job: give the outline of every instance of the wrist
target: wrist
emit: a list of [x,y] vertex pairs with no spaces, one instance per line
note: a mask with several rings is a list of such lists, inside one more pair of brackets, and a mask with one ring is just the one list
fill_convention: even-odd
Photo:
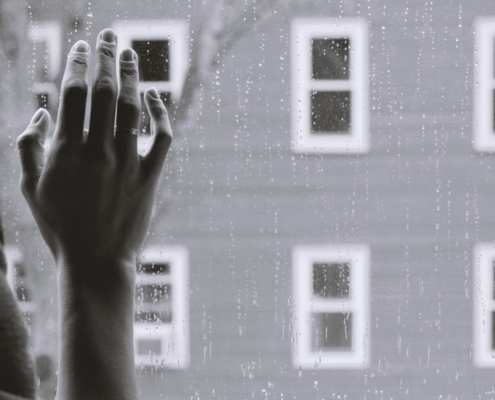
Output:
[[56,264],[59,281],[61,280],[61,284],[66,285],[72,289],[97,291],[95,290],[101,290],[105,292],[119,291],[133,291],[135,282],[136,272],[136,265],[135,258],[121,258],[110,256],[87,256],[65,256],[56,258]]

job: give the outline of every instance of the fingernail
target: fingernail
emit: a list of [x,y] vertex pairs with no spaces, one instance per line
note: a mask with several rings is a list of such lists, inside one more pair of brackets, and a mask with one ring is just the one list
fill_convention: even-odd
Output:
[[75,52],[86,53],[89,51],[89,45],[84,41],[78,41],[74,46],[73,48]]
[[133,61],[134,59],[134,52],[132,49],[128,48],[121,53],[121,60],[126,61]]
[[100,38],[104,41],[110,43],[115,43],[116,36],[114,31],[110,29],[106,29],[100,34]]
[[30,124],[34,124],[38,123],[41,119],[43,115],[43,108],[39,108],[33,116],[30,122]]
[[148,92],[151,97],[158,100],[159,99],[159,95],[156,88],[152,87]]

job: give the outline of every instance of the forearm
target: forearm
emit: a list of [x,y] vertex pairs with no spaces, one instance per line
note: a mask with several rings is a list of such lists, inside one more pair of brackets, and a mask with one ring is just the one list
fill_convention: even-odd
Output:
[[[61,400],[94,399],[120,399],[124,400],[137,399],[137,391],[135,381],[133,338],[134,284],[133,274],[135,266],[132,264],[106,260],[95,262],[84,261],[92,265],[74,265],[70,262],[65,262],[58,266],[58,277],[60,300],[60,336],[59,385],[57,398]],[[84,277],[74,275],[74,271],[84,271]]]

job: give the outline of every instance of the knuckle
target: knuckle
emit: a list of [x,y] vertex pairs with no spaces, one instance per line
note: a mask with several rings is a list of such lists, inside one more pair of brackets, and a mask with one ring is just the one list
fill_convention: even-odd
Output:
[[173,139],[173,135],[171,130],[163,126],[159,126],[161,127],[157,127],[156,136],[155,140],[161,145],[166,146],[170,146],[171,143]]
[[88,90],[88,86],[86,80],[82,78],[76,77],[71,77],[64,83],[63,88],[62,94],[65,99],[85,99],[87,95]]
[[139,101],[136,99],[131,97],[127,97],[119,100],[118,106],[119,112],[126,116],[131,117],[135,117],[140,115],[141,109]]
[[87,53],[73,52],[70,54],[69,65],[70,67],[78,69],[87,69],[87,68],[89,64],[89,58]]
[[116,58],[116,49],[114,44],[107,43],[103,42],[100,42],[100,45],[98,49],[98,53],[99,57],[105,59],[105,58],[114,59]]
[[111,101],[115,99],[117,92],[117,85],[115,81],[112,77],[100,77],[95,83],[93,88],[95,96],[100,97],[105,100]]
[[151,108],[153,116],[158,119],[163,118],[168,116],[168,112],[166,108],[161,103],[157,102],[158,103],[153,104]]
[[34,142],[32,141],[37,141],[39,140],[39,136],[37,132],[33,131],[26,131],[23,133],[17,138],[16,143],[19,150],[23,150],[25,148],[29,146]]
[[129,62],[121,61],[120,64],[120,74],[122,79],[133,79],[138,80],[139,76],[137,68],[135,62]]

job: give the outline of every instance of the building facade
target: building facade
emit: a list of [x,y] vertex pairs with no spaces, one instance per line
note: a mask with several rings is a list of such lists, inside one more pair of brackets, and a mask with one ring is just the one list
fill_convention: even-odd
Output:
[[[410,2],[344,0],[336,3],[283,1],[260,13],[266,21],[255,25],[223,56],[203,88],[193,122],[178,131],[163,175],[150,231],[137,264],[135,330],[136,368],[141,399],[495,399],[495,348],[494,239],[495,225],[493,172],[495,61],[495,5],[487,0]],[[76,40],[87,39],[93,47],[98,32],[109,25],[119,33],[119,46],[132,46],[140,56],[141,90],[156,85],[169,107],[180,101],[195,43],[190,42],[197,28],[198,4],[187,2],[70,2],[62,7],[54,0],[31,3],[26,34],[34,53],[29,80],[32,93],[30,109],[45,105],[56,117],[57,95],[67,51]],[[25,265],[11,275],[30,325],[34,353],[39,358],[41,395],[49,398],[53,393],[58,328],[56,286],[53,262],[25,206],[4,200],[3,211],[13,264]],[[149,121],[143,116],[142,150],[146,147]],[[19,192],[14,178],[5,198]],[[238,12],[233,2],[223,12]]]

